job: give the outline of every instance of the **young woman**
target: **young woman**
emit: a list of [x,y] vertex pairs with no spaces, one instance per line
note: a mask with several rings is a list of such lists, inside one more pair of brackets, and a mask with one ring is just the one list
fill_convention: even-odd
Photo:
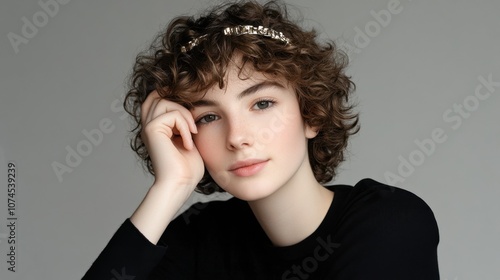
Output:
[[[348,58],[331,43],[318,43],[315,32],[304,30],[287,18],[286,7],[280,3],[237,2],[219,6],[198,18],[179,17],[173,20],[166,31],[152,45],[149,52],[138,56],[132,78],[131,88],[123,105],[137,122],[131,146],[144,161],[146,167],[155,177],[154,183],[138,208],[121,226],[87,272],[83,279],[382,279],[439,279],[437,260],[438,230],[433,213],[423,201],[407,191],[365,179],[352,186],[326,184],[334,178],[337,166],[343,161],[349,136],[358,131],[358,117],[348,99],[355,86],[345,72]],[[229,192],[235,198],[194,205],[183,214],[174,219],[175,215],[195,189],[206,194],[221,191]]]

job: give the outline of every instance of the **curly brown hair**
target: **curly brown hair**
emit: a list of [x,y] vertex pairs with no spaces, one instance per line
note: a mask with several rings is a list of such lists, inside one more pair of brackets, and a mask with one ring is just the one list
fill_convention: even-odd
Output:
[[[134,118],[135,126],[131,131],[134,135],[130,142],[131,147],[142,160],[147,170],[154,175],[152,162],[141,136],[140,107],[150,92],[157,90],[160,96],[188,107],[204,92],[216,84],[223,89],[227,66],[236,52],[242,55],[243,65],[249,64],[257,71],[282,77],[289,81],[295,90],[303,118],[306,124],[319,130],[317,136],[308,142],[309,160],[316,180],[321,183],[329,182],[336,174],[336,168],[344,159],[349,136],[359,131],[358,114],[354,113],[349,98],[356,86],[345,72],[348,62],[347,55],[335,46],[333,41],[318,43],[316,30],[304,30],[290,19],[288,9],[284,3],[277,1],[272,1],[262,4],[252,1],[239,1],[218,6],[197,18],[184,16],[174,18],[163,33],[158,34],[148,49],[137,56],[131,77],[129,89],[123,104],[126,111]],[[289,45],[279,40],[259,35],[225,36],[222,31],[227,27],[233,27],[239,25],[264,26],[283,33],[290,41]],[[208,194],[222,190],[205,170],[205,175],[196,188],[198,192]],[[180,50],[189,42],[203,35],[198,45],[186,52]]]

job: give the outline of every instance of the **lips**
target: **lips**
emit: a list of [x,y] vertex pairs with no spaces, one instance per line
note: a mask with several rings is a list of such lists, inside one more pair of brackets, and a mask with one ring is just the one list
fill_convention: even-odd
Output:
[[250,160],[239,161],[235,163],[229,167],[229,171],[238,176],[245,177],[251,176],[257,173],[264,168],[268,161],[269,160],[255,159],[248,159]]

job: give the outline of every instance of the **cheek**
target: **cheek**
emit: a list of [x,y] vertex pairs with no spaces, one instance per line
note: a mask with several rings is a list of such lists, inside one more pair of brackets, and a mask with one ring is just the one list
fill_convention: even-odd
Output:
[[220,135],[212,132],[204,131],[199,131],[198,135],[193,135],[193,139],[199,153],[203,160],[205,167],[217,184],[223,188],[230,184],[229,182],[230,178],[228,176],[225,171],[226,166],[224,161],[220,162],[224,155],[223,139],[221,139]]
[[214,158],[215,160],[218,153],[220,156],[220,151],[219,146],[220,148],[221,139],[217,138],[218,134],[213,132],[208,129],[204,128],[200,129],[197,135],[193,135],[193,140],[195,145],[203,160],[206,167],[210,169],[213,164]]
[[281,146],[281,148],[285,149],[285,147],[290,148],[306,142],[305,127],[298,106],[294,106],[290,105],[276,113],[274,117],[268,120],[267,126],[273,131],[276,136],[275,138]]
[[276,140],[277,138],[277,143],[275,143],[276,148],[285,152],[289,153],[293,150],[297,155],[303,152],[302,148],[306,147],[306,143],[307,143],[303,125],[302,126],[302,121],[300,118],[296,118],[290,124],[286,125],[282,131],[277,135]]

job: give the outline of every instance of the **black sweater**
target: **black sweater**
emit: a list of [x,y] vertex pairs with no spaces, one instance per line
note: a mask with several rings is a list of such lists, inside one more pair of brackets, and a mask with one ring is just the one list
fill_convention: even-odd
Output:
[[327,187],[335,193],[333,202],[324,220],[314,233],[299,243],[285,247],[274,247],[260,226],[246,202],[235,198],[229,200],[195,204],[170,223],[157,245],[150,243],[127,219],[118,230],[82,279],[130,280],[151,279],[208,279],[212,280],[263,279],[279,279],[300,280],[304,279],[369,280],[430,280],[439,279],[437,259],[437,247],[439,240],[438,228],[433,213],[426,203],[410,192],[382,184],[370,179],[364,179],[354,186],[336,185]]

